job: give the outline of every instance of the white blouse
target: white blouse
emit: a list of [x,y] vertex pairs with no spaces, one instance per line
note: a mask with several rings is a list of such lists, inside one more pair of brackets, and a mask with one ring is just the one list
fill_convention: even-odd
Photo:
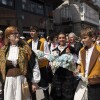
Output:
[[[86,51],[86,56],[85,61],[86,59],[86,64],[85,67],[86,65],[85,72],[85,77],[89,76],[88,75],[89,66],[91,57],[94,47],[94,46],[90,48]],[[79,64],[81,64],[81,56],[79,51],[79,56],[77,62]]]
[[[19,50],[18,46],[16,45],[11,45],[9,50],[9,54],[7,60],[13,61],[12,62],[12,63],[14,66],[15,67],[16,67],[18,58]],[[40,72],[38,62],[36,58],[36,63],[34,67],[33,66],[34,70],[33,68],[33,74],[32,83],[38,83],[40,81],[41,75],[40,77]]]
[[17,45],[11,45],[9,50],[9,54],[7,60],[13,61],[12,62],[13,66],[16,67],[17,63],[18,56],[19,52],[19,49]]

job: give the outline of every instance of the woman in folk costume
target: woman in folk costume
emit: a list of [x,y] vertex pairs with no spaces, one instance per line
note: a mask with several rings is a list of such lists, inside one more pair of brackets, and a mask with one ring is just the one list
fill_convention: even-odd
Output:
[[[17,29],[17,27],[13,26],[9,26],[11,27],[7,27],[5,31],[5,43],[4,48],[3,46],[0,52],[0,69],[4,82],[5,80],[4,93],[4,100],[24,100],[22,96],[22,86],[24,78],[24,76],[26,76],[28,71],[26,70],[29,69],[30,65],[33,65],[34,70],[33,71],[35,70],[35,74],[36,75],[32,75],[34,74],[34,72],[32,72],[29,79],[31,78],[32,81],[33,82],[39,82],[40,78],[40,74],[38,66],[35,66],[39,64],[36,62],[34,52],[33,54],[31,50],[29,47],[23,40],[19,39],[19,33]],[[36,85],[34,85],[33,88],[33,90],[36,89]],[[39,76],[37,79],[36,76]],[[32,61],[31,60],[31,59],[34,60]],[[33,76],[32,79],[31,76]],[[36,80],[34,79],[35,77],[36,79]],[[34,54],[34,57],[31,56],[33,56]],[[31,58],[35,58],[33,59]],[[34,62],[32,63],[30,62]]]
[[[53,98],[53,100],[73,100],[75,88],[74,87],[74,81],[75,79],[73,75],[73,72],[72,72],[67,69],[60,66],[55,72],[53,78],[51,90],[51,95]],[[58,36],[58,40],[59,44],[58,47],[53,50],[54,52],[57,51],[59,56],[61,56],[63,54],[70,53],[74,53],[74,51],[73,47],[70,46],[68,49],[68,46],[66,44],[66,35],[64,33],[60,33]]]
[[79,58],[77,62],[78,64],[77,72],[80,72],[82,75],[84,79],[84,81],[82,78],[82,81],[80,81],[75,94],[74,100],[100,100],[100,46],[99,46],[95,43],[94,42],[95,34],[94,29],[90,28],[92,27],[88,27],[83,29],[82,29],[81,33],[82,37],[82,41],[84,45],[84,47],[80,50],[79,54]]

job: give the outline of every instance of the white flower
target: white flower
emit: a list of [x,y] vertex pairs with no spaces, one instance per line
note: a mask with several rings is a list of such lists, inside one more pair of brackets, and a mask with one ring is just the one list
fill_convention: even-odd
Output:
[[57,51],[53,51],[52,54],[53,56],[58,57],[59,56],[59,52]]
[[35,50],[37,51],[35,52],[38,58],[39,59],[43,57],[44,57],[44,52],[39,50]]
[[[67,69],[71,71],[75,71],[76,68],[73,63],[74,63],[73,59],[73,55],[71,54],[64,54],[60,56],[55,56],[51,55],[54,57],[51,57],[51,58],[55,57],[53,58],[56,58],[51,60],[47,59],[52,62],[51,68],[52,66],[54,70],[54,67],[56,69],[60,67],[66,68]],[[49,58],[49,57],[48,56],[48,58]]]

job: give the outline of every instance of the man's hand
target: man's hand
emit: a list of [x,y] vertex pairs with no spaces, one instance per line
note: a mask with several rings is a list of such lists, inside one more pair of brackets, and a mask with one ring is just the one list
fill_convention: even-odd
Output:
[[33,83],[32,86],[32,91],[35,92],[39,87],[37,83]]

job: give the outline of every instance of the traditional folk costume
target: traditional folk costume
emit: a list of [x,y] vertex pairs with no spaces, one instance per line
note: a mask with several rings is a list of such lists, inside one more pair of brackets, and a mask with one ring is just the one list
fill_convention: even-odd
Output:
[[[75,91],[74,83],[75,81],[75,77],[73,76],[73,72],[72,72],[67,69],[61,67],[61,66],[55,71],[54,75],[51,89],[51,95],[53,98],[53,100],[73,100],[74,95]],[[59,46],[55,49],[53,50],[56,51],[57,51],[59,55],[60,57],[61,55],[66,53],[66,50],[67,46],[64,46],[63,48]]]
[[[83,75],[84,77],[88,79],[88,85],[83,88],[82,87],[81,89],[82,85],[79,86],[76,91],[75,97],[75,99],[75,100],[79,99],[77,100],[100,100],[100,46],[95,45],[90,48],[88,49],[83,48],[80,50],[78,63],[81,65],[81,69],[80,71]],[[83,93],[83,95],[81,94],[81,96],[80,98],[77,98],[76,97],[78,97],[79,94],[80,96],[80,93],[82,93]],[[87,95],[84,95],[85,94],[85,90],[87,89]],[[86,97],[84,97],[84,96],[88,97],[85,99],[81,99]],[[82,91],[80,92],[78,91]]]
[[[38,85],[39,85],[39,87],[43,89],[44,95],[47,100],[49,99],[49,95],[48,88],[49,87],[48,80],[47,70],[48,60],[45,59],[41,60],[42,59],[38,60],[39,62],[39,66],[41,75],[41,79]],[[39,39],[41,40],[37,39],[36,41],[31,40],[33,39],[28,40],[28,43],[30,47],[31,47],[34,52],[36,52],[38,50],[43,51],[45,55],[48,55],[50,53],[47,41],[43,38]],[[37,99],[33,99],[31,100],[35,100]],[[34,95],[34,93],[31,94]]]
[[[3,79],[5,81],[4,92],[4,100],[26,100],[29,98],[24,98],[24,96],[22,96],[22,87],[23,81],[25,76],[27,76],[29,80],[33,81],[35,77],[36,79],[35,81],[39,81],[40,79],[40,74],[38,66],[35,66],[37,63],[35,55],[33,58],[34,58],[32,62],[33,62],[35,63],[31,63],[31,58],[33,54],[31,50],[28,45],[24,42],[20,41],[22,42],[20,42],[16,45],[11,45],[9,44],[8,46],[4,46],[0,51],[0,68]],[[34,69],[32,73],[31,72],[32,76],[31,74],[32,77],[31,77],[28,75],[27,74],[28,71],[27,70],[31,67],[35,68]],[[37,80],[36,75],[34,75],[34,71],[35,69],[39,71],[37,71],[37,76],[39,76],[39,77]],[[26,93],[25,95],[27,95]],[[30,66],[31,65],[33,66]]]

